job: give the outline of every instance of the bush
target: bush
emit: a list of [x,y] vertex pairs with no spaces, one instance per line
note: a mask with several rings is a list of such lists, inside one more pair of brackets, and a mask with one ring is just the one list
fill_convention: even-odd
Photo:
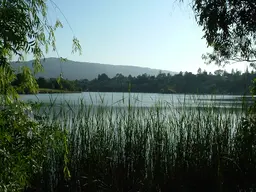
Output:
[[[41,182],[42,172],[48,161],[47,162],[49,150],[55,150],[63,151],[63,146],[59,143],[65,141],[65,136],[61,130],[56,127],[47,127],[43,122],[38,122],[34,119],[29,106],[22,103],[15,103],[2,106],[2,110],[0,112],[0,168],[1,171],[0,176],[0,191],[20,191],[27,187],[35,188],[40,183],[33,183],[34,180]],[[55,145],[57,140],[59,145]]]

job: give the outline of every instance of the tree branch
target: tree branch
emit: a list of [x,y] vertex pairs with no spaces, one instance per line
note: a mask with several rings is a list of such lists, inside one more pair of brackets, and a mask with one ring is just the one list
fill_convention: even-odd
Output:
[[231,58],[233,59],[229,59],[237,62],[256,62],[256,59],[249,59],[235,58]]

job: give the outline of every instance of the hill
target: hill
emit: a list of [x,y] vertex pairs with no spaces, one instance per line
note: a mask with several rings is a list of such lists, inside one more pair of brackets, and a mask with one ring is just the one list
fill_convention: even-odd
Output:
[[[37,77],[52,78],[57,78],[60,74],[62,69],[64,79],[74,80],[78,79],[86,79],[91,80],[95,78],[100,74],[104,73],[108,75],[110,78],[114,77],[117,73],[121,73],[125,76],[130,76],[128,75],[137,76],[146,73],[150,75],[157,75],[161,69],[153,69],[141,67],[116,65],[104,64],[85,62],[78,62],[69,60],[62,62],[57,58],[47,58],[44,60],[42,60],[42,64],[44,67],[44,72],[37,74]],[[12,62],[12,66],[17,70],[19,66],[27,66],[31,69],[33,61],[27,61],[25,62]],[[162,70],[163,74],[164,73],[176,74],[174,72]]]

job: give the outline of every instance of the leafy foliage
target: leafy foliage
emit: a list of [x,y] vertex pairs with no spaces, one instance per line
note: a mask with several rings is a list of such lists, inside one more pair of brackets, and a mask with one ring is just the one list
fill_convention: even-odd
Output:
[[[26,90],[30,92],[36,92],[38,87],[35,77],[35,73],[43,70],[40,61],[49,50],[49,46],[56,52],[56,44],[55,31],[59,28],[63,27],[62,23],[57,19],[54,25],[49,24],[47,14],[47,2],[50,2],[56,6],[52,0],[0,0],[0,93],[1,97],[0,104],[1,108],[0,115],[0,167],[1,171],[0,176],[0,191],[21,191],[32,184],[34,177],[39,177],[39,181],[41,181],[42,172],[49,163],[48,157],[51,151],[55,153],[59,154],[59,158],[63,163],[63,167],[64,179],[70,176],[67,166],[68,161],[67,154],[65,131],[58,126],[47,126],[42,122],[38,122],[33,118],[31,119],[26,112],[28,106],[16,100],[19,92]],[[25,54],[31,54],[34,59],[33,65],[34,69],[33,72],[27,67],[21,67],[21,73],[17,75],[11,66],[10,61],[14,58],[18,58],[18,60],[23,60]],[[73,43],[73,52],[81,51],[81,47],[78,40],[74,36]]]
[[235,0],[193,0],[192,5],[198,25],[203,27],[204,37],[206,40],[209,47],[210,45],[213,49],[213,53],[204,56],[208,63],[214,62],[218,65],[226,64],[233,60],[234,61],[244,61],[251,62],[253,66],[256,61],[256,2],[251,0],[245,0],[241,1]]
[[[30,72],[27,68],[23,68],[22,71],[24,78],[23,84],[18,88],[11,87],[11,83],[15,79],[15,75],[9,63],[14,56],[24,60],[24,54],[32,54],[34,58],[34,71],[37,72],[43,70],[40,61],[40,59],[44,57],[44,52],[47,53],[50,45],[55,52],[56,50],[56,44],[55,31],[59,28],[63,27],[61,22],[58,19],[54,25],[49,25],[47,14],[47,1],[43,0],[18,0],[20,1],[12,0],[0,0],[0,79],[1,81],[0,94],[8,95],[8,97],[17,97],[17,89],[29,88],[34,93],[37,89],[36,82],[34,78],[34,74]],[[81,47],[78,40],[74,36],[73,43],[73,52],[79,51],[81,54]]]
[[[30,106],[20,103],[10,104],[4,107],[0,112],[0,167],[1,171],[0,178],[0,191],[21,191],[26,187],[31,185],[34,177],[40,176],[48,158],[49,150],[54,150],[55,154],[65,150],[62,143],[66,140],[64,132],[56,127],[52,127],[46,126],[43,122],[39,122],[34,119]],[[62,152],[62,159],[66,153]],[[58,140],[58,145],[55,144]]]
[[[252,67],[256,68],[256,1],[250,0],[192,0],[192,7],[194,11],[197,22],[199,26],[203,27],[204,36],[202,37],[206,39],[208,46],[213,47],[213,52],[203,55],[203,60],[204,58],[207,64],[212,63],[219,65],[223,65],[228,64],[231,62],[249,62]],[[255,94],[255,83],[253,83],[252,90],[252,94]],[[255,103],[255,109],[256,107],[256,101]]]

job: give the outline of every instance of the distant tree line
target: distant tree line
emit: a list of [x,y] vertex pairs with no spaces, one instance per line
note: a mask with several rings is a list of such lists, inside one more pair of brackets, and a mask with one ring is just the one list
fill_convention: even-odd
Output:
[[[54,78],[46,79],[40,76],[37,81],[39,88],[56,89],[71,91],[107,92],[136,92],[159,93],[173,93],[196,94],[250,94],[250,86],[252,81],[256,76],[255,71],[248,72],[234,71],[234,70],[230,73],[224,70],[216,70],[214,73],[203,71],[199,68],[197,74],[194,74],[190,72],[183,72],[173,75],[159,72],[159,75],[154,76],[143,74],[133,78],[130,74],[128,77],[118,74],[113,78],[109,78],[105,73],[98,75],[98,77],[90,81],[86,79],[78,80],[71,80],[63,79],[59,82]],[[18,85],[22,78],[22,74],[19,74],[14,84]]]

